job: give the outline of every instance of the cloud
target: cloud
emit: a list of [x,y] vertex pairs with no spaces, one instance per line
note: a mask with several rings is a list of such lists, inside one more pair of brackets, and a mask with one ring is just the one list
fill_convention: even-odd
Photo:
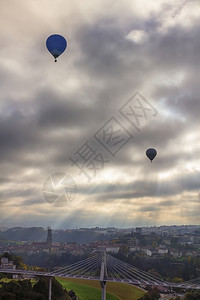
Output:
[[[198,1],[188,1],[175,5],[173,1],[147,2],[138,1],[122,3],[106,2],[97,2],[71,3],[62,0],[50,4],[47,0],[13,3],[9,0],[0,6],[2,15],[0,77],[1,94],[0,99],[0,161],[1,173],[0,184],[1,222],[34,226],[36,222],[46,225],[78,227],[98,225],[124,226],[158,224],[191,223],[200,221],[193,217],[198,210],[199,196],[199,149],[199,68],[199,20]],[[78,188],[78,193],[71,206],[64,209],[54,207],[45,202],[41,192],[44,181],[51,174],[57,172],[69,173],[76,181]],[[113,157],[94,138],[94,134],[113,115],[135,137],[128,143]],[[138,90],[158,112],[155,118],[146,121],[139,133],[120,113],[119,108]],[[69,159],[88,140],[96,150],[104,154],[108,162],[89,181],[76,166],[72,166]],[[68,47],[56,64],[46,49],[45,44],[46,38],[53,33],[63,34],[68,39]],[[145,150],[150,147],[155,147],[159,153],[151,165],[145,156]],[[188,210],[188,200],[192,207]],[[110,4],[113,10],[107,10]]]
[[127,36],[125,37],[128,39],[136,43],[140,43],[139,44],[144,42],[147,38],[147,33],[143,30],[134,30],[130,32],[129,32]]

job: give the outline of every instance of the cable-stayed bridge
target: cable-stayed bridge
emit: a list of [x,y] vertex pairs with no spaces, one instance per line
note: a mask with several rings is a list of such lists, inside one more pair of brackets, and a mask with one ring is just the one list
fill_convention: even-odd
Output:
[[110,255],[104,252],[102,253],[96,253],[88,258],[78,262],[62,268],[52,272],[39,272],[22,270],[0,269],[0,272],[10,274],[15,274],[29,276],[40,276],[49,277],[49,300],[51,300],[51,293],[52,277],[73,278],[94,280],[98,280],[100,282],[102,290],[102,300],[106,300],[106,282],[110,281],[115,282],[121,282],[141,287],[153,286],[156,287],[164,287],[167,289],[179,288],[190,289],[200,289],[200,278],[193,279],[187,282],[177,284],[173,283],[167,282],[156,277],[147,272],[141,270]]

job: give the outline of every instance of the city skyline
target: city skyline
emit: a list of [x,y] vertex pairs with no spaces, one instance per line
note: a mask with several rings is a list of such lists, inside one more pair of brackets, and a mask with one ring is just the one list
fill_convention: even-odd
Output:
[[[200,204],[199,111],[200,107],[199,64],[200,58],[199,1],[189,1],[131,1],[127,0],[122,3],[89,0],[82,3],[60,0],[55,3],[50,3],[46,0],[15,3],[9,0],[0,4],[1,12],[1,46],[0,75],[1,81],[0,114],[0,164],[1,170],[0,183],[0,226],[49,226],[53,228],[108,227],[128,228],[138,226],[200,224]],[[68,43],[67,49],[58,59],[57,64],[48,52],[45,44],[48,36],[55,33],[63,35]],[[93,161],[85,160],[84,171],[77,162],[85,149],[93,157]],[[147,159],[145,151],[153,146],[158,153],[152,163]],[[63,196],[55,200],[54,193]],[[131,104],[135,111],[131,111]]]

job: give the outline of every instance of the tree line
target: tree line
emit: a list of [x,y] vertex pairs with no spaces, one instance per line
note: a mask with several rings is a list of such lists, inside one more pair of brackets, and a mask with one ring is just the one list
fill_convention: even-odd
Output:
[[[12,280],[9,282],[0,282],[0,300],[28,300],[26,299],[33,300],[48,300],[49,288],[49,279],[43,277],[38,280],[36,284],[32,285],[31,280]],[[71,291],[67,292],[65,288],[64,290],[61,284],[54,278],[52,280],[52,300],[73,300],[77,299],[75,294]],[[75,296],[70,297],[69,294],[73,295]]]

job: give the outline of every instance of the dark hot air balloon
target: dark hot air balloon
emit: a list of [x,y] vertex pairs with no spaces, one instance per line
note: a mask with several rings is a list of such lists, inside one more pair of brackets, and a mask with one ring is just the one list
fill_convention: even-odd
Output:
[[157,151],[153,148],[150,148],[146,150],[146,155],[151,161],[152,163],[152,161],[155,157],[157,155]]
[[46,46],[48,50],[54,57],[56,62],[58,57],[64,52],[67,46],[67,42],[65,38],[62,36],[58,34],[54,34],[48,37],[46,42]]

